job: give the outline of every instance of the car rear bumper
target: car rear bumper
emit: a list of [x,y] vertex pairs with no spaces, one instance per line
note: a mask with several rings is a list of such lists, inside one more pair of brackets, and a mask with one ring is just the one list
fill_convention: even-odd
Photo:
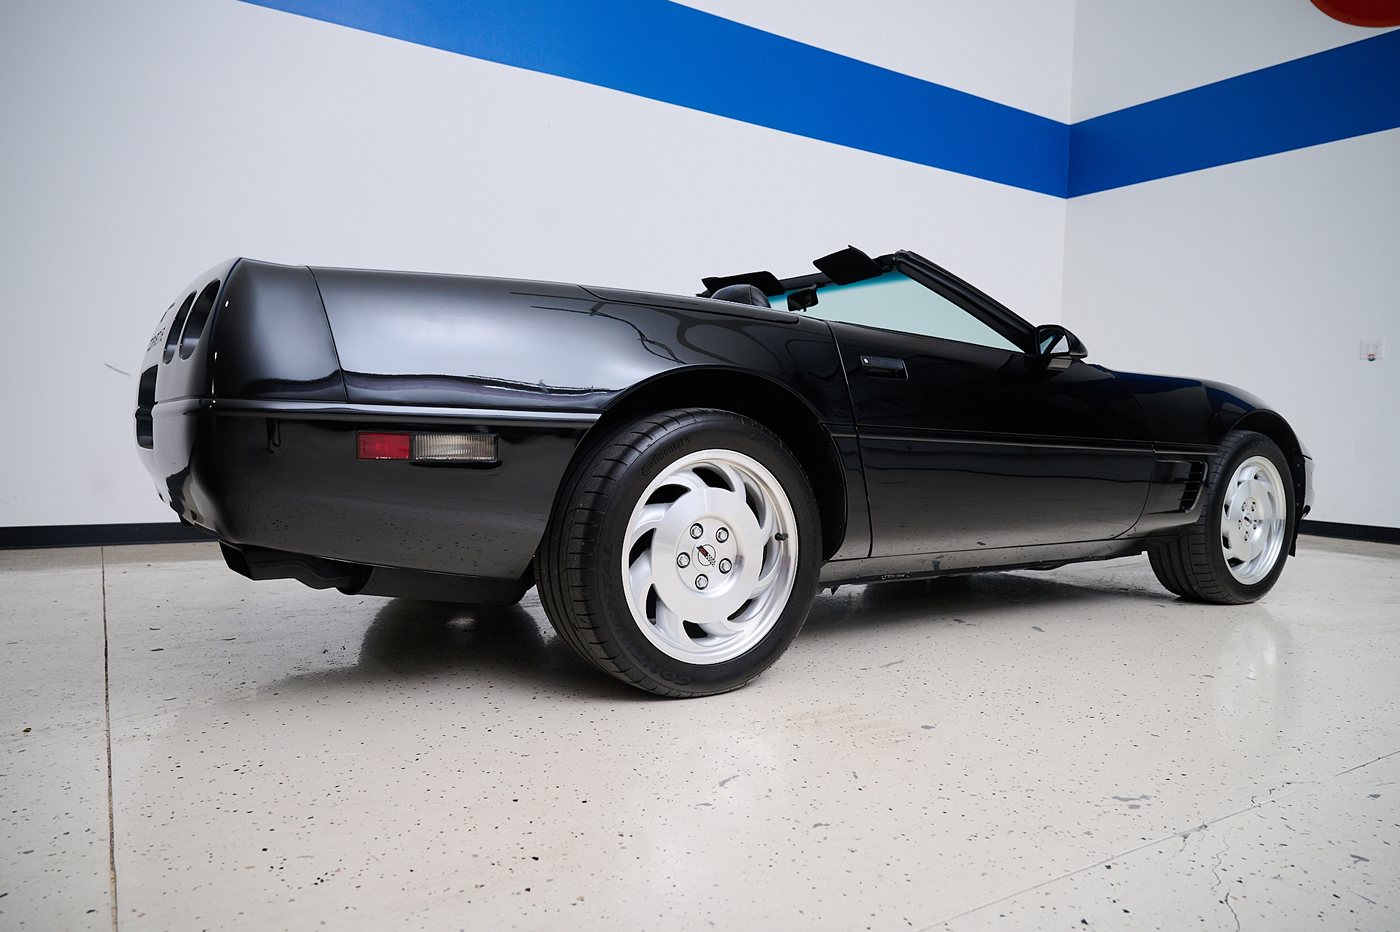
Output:
[[[212,531],[225,542],[348,563],[497,579],[519,580],[527,571],[553,506],[554,494],[578,444],[597,416],[554,412],[505,412],[393,405],[357,405],[286,401],[246,401],[202,398],[159,403],[153,408],[153,445],[145,457],[162,497],[184,520]],[[494,435],[497,439],[498,461],[476,466],[431,466],[404,460],[361,459],[357,455],[357,434],[363,431],[446,431]]]

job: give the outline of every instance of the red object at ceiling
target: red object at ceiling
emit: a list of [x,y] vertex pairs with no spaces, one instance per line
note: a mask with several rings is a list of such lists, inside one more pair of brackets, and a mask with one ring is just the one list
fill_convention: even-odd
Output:
[[1333,18],[1352,25],[1368,27],[1387,27],[1400,25],[1400,0],[1312,0],[1313,4],[1324,13]]

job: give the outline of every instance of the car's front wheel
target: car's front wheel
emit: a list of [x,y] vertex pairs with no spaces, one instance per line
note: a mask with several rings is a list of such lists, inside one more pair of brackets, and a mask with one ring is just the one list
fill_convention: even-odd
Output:
[[675,697],[711,695],[741,687],[773,663],[795,637],[805,619],[815,591],[821,545],[815,499],[803,470],[782,441],[756,421],[719,410],[685,409],[645,416],[617,429],[582,456],[565,483],[535,564],[542,601],[556,631],[578,654],[603,671],[650,692]]
[[1219,448],[1208,479],[1203,513],[1196,523],[1175,538],[1149,548],[1150,563],[1163,586],[1185,598],[1223,604],[1250,603],[1270,591],[1281,573],[1295,529],[1295,494],[1287,461],[1282,451],[1270,438],[1256,432],[1231,432]]

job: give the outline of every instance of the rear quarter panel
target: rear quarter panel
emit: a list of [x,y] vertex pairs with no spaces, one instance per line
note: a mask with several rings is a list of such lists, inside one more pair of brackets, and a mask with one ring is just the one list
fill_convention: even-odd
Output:
[[[849,421],[849,408],[835,347],[825,324],[782,312],[753,313],[721,302],[624,293],[595,294],[578,286],[456,276],[278,266],[241,260],[230,279],[207,352],[205,376],[163,395],[156,420],[177,443],[158,435],[156,476],[176,511],[229,541],[359,563],[497,578],[518,578],[527,571],[553,505],[556,490],[584,436],[611,404],[640,387],[679,369],[746,370],[788,387],[823,420]],[[446,467],[356,458],[356,434],[364,430],[493,433],[500,437],[500,461],[492,468]]]

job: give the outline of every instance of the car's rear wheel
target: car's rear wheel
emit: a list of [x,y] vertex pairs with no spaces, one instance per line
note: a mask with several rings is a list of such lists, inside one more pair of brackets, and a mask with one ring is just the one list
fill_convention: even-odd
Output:
[[1208,479],[1202,515],[1195,524],[1173,539],[1149,548],[1150,563],[1164,587],[1185,598],[1223,604],[1237,604],[1255,601],[1271,589],[1281,574],[1295,529],[1294,490],[1286,457],[1271,439],[1259,433],[1240,431],[1230,433],[1219,448]]
[[773,663],[798,633],[815,593],[820,551],[820,528],[814,497],[804,472],[782,441],[755,421],[724,411],[689,408],[642,417],[614,431],[583,455],[565,482],[535,564],[542,601],[556,631],[582,657],[605,672],[650,692],[675,697],[711,695],[741,687]]

